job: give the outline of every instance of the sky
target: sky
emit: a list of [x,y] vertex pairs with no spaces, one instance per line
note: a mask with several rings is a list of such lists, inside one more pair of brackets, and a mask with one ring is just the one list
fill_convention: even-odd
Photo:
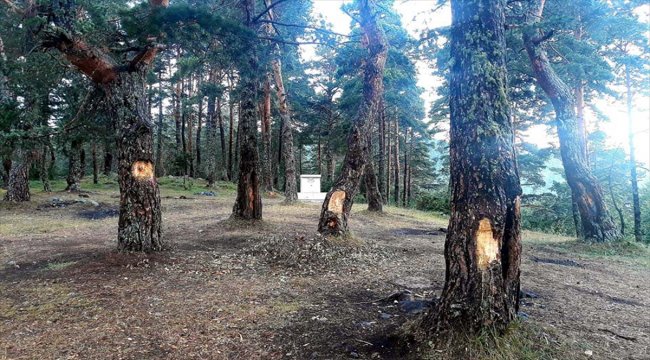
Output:
[[[395,0],[395,8],[402,18],[402,22],[409,33],[417,38],[423,29],[447,26],[451,24],[451,12],[448,5],[433,12],[436,0]],[[622,147],[628,153],[628,132],[626,106],[624,98],[618,100],[607,97],[595,101],[595,106],[608,117],[609,121],[599,123],[599,128],[608,135],[607,144],[613,147]],[[633,125],[635,134],[636,156],[638,161],[644,163],[646,168],[650,168],[650,97],[636,96],[634,100]],[[326,21],[331,23],[335,32],[344,33],[350,33],[350,18],[340,10],[341,5],[350,0],[314,0],[313,14],[323,16]],[[423,61],[417,61],[416,66],[418,70],[418,85],[425,89],[423,96],[427,110],[436,96],[435,89],[442,82],[432,74],[431,65]],[[526,134],[527,140],[541,147],[546,147],[557,142],[556,138],[549,136],[545,125],[532,127]],[[591,130],[595,129],[595,115],[587,109],[585,116],[588,126]],[[314,58],[314,46],[303,46],[303,57]],[[650,25],[650,5],[641,14]]]

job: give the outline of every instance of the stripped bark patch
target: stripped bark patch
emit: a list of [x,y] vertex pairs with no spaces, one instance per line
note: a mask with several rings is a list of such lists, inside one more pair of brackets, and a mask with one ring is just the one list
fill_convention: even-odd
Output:
[[153,165],[150,161],[135,161],[131,168],[131,173],[134,178],[139,181],[145,181],[152,180],[154,176],[154,172]]
[[498,260],[498,253],[499,249],[497,240],[494,237],[492,227],[489,219],[485,218],[479,222],[479,226],[476,235],[476,256],[478,260],[478,265],[479,269],[483,270],[487,269],[492,262]]
[[346,196],[345,192],[341,190],[337,190],[331,195],[330,200],[328,206],[328,210],[336,214],[340,214],[343,213],[343,204]]

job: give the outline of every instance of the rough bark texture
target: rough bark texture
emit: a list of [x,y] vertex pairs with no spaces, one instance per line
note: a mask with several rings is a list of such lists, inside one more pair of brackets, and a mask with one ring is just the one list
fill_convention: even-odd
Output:
[[521,193],[513,143],[513,129],[509,113],[506,85],[505,46],[505,0],[452,0],[451,54],[453,63],[450,79],[450,111],[451,115],[450,154],[452,193],[451,214],[445,246],[446,273],[445,284],[438,308],[427,315],[423,321],[424,331],[439,344],[449,344],[488,329],[503,330],[516,315],[518,307],[521,245],[519,228],[520,220],[519,206]]
[[156,154],[155,173],[156,177],[160,177],[164,176],[165,172],[164,168],[163,149],[163,144],[164,116],[163,101],[164,99],[162,85],[163,81],[162,76],[162,69],[158,74],[159,87],[158,100],[158,119],[156,128],[157,132]]
[[207,101],[206,138],[207,175],[208,187],[212,187],[217,179],[217,161],[216,157],[217,141],[216,114],[215,116],[216,101],[215,96],[209,96]]
[[225,135],[225,130],[223,117],[221,111],[221,97],[217,97],[216,106],[216,116],[219,128],[220,137],[221,153],[221,179],[225,181],[229,181],[230,180],[228,176],[227,169],[227,159]]
[[545,0],[534,0],[530,4],[528,26],[523,33],[523,39],[537,82],[551,100],[555,111],[557,128],[560,142],[560,150],[567,180],[577,204],[581,216],[582,228],[582,233],[585,239],[596,242],[614,241],[620,239],[620,233],[614,223],[605,203],[601,187],[592,173],[586,157],[586,146],[583,135],[580,131],[577,120],[575,101],[571,89],[561,80],[552,67],[548,59],[543,42],[547,39],[549,34],[542,34],[534,27],[541,21],[544,7]]
[[118,249],[125,251],[154,251],[164,249],[164,244],[161,235],[161,213],[159,187],[155,177],[153,146],[153,124],[149,116],[146,105],[145,76],[143,71],[135,72],[120,72],[114,82],[101,86],[105,92],[108,106],[116,123],[116,132],[118,155],[118,169],[120,192],[120,207],[118,233]]
[[271,139],[271,92],[269,79],[267,78],[264,82],[264,88],[263,90],[264,96],[262,104],[262,143],[263,155],[262,162],[263,184],[264,190],[268,192],[273,192],[272,173]]
[[364,177],[366,190],[366,194],[368,203],[368,211],[375,212],[383,212],[383,202],[381,192],[380,194],[377,178],[372,161],[368,161],[366,165]]
[[399,206],[399,185],[400,181],[399,174],[400,176],[399,143],[399,126],[398,119],[396,116],[395,120],[394,135],[395,133],[394,148],[393,158],[394,168],[394,177],[393,175],[394,186],[393,193],[395,206]]
[[[252,220],[262,218],[262,205],[260,189],[259,158],[257,132],[257,104],[258,78],[258,60],[253,44],[250,44],[243,67],[240,72],[242,85],[241,94],[239,132],[239,167],[237,197],[233,208],[232,217],[241,219]],[[251,28],[255,26],[252,21],[255,11],[255,0],[242,0],[242,5],[245,17],[245,24]]]
[[49,144],[45,144],[42,151],[40,155],[40,167],[39,171],[40,179],[43,185],[43,191],[48,193],[52,191],[49,177],[49,173],[50,167],[53,163],[53,153]]
[[353,200],[358,190],[361,178],[367,162],[368,152],[368,131],[373,118],[377,116],[383,93],[383,75],[388,49],[383,30],[376,20],[375,2],[371,0],[362,0],[360,4],[361,25],[364,36],[363,42],[368,51],[363,67],[363,97],[356,117],[353,121],[350,133],[347,140],[348,148],[339,177],[334,184],[323,202],[318,229],[321,234],[338,236],[348,234],[348,217],[353,204]]
[[273,74],[279,105],[279,111],[282,122],[281,131],[282,155],[284,161],[285,177],[285,186],[284,191],[286,203],[292,203],[297,201],[297,192],[296,165],[294,153],[293,132],[293,123],[288,105],[286,91],[284,87],[284,82],[282,76],[281,63],[280,59],[276,58],[272,62]]
[[227,173],[228,179],[234,180],[233,173],[233,156],[234,132],[234,109],[233,90],[232,79],[233,78],[229,77],[229,137],[228,150]]
[[83,143],[79,140],[72,140],[71,147],[68,153],[68,174],[66,180],[67,186],[64,191],[75,192],[79,192],[81,189],[80,183],[82,176],[82,163],[81,158]]
[[13,150],[11,160],[11,167],[9,171],[7,191],[3,200],[13,202],[22,202],[30,200],[30,194],[28,177],[31,164],[34,158],[34,153],[20,147],[18,147]]

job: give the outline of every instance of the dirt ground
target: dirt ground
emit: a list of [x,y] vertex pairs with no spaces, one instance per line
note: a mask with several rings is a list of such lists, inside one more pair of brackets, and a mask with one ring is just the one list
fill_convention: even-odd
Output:
[[[444,219],[416,211],[391,208],[383,215],[369,214],[358,204],[350,224],[356,239],[364,243],[354,253],[332,265],[312,266],[307,263],[292,267],[275,264],[255,246],[277,239],[299,242],[315,238],[320,204],[281,205],[280,199],[264,199],[264,222],[252,224],[228,221],[234,199],[232,192],[217,190],[217,197],[188,193],[182,199],[177,191],[163,191],[164,236],[173,250],[151,255],[115,253],[117,189],[93,190],[87,198],[100,203],[72,203],[54,208],[51,198],[60,198],[60,203],[80,199],[77,194],[36,192],[31,203],[0,206],[0,359],[401,359],[414,357],[392,347],[391,334],[419,315],[405,312],[386,296],[409,289],[417,300],[439,295],[444,282]],[[568,240],[552,235],[525,233],[522,272],[521,321],[535,323],[549,336],[539,340],[566,345],[565,359],[650,359],[650,268],[620,259],[571,254],[556,245]]]

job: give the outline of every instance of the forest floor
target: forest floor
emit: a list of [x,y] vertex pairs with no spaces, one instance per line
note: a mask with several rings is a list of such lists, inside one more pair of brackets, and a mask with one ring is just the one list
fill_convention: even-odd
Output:
[[[281,205],[281,197],[264,199],[264,221],[251,224],[228,220],[234,200],[234,185],[221,183],[215,191],[217,196],[196,195],[205,189],[198,180],[190,190],[184,190],[179,179],[162,178],[164,236],[173,249],[152,255],[116,253],[118,191],[114,182],[104,178],[99,186],[84,182],[89,198],[58,191],[46,195],[34,182],[32,202],[21,204],[0,204],[0,359],[405,359],[418,357],[395,346],[393,335],[416,317],[422,301],[439,295],[444,282],[444,218],[418,211],[389,207],[383,216],[364,211],[364,204],[357,204],[350,223],[354,233],[353,247],[331,247],[315,234],[320,204]],[[516,358],[599,359],[650,359],[650,250],[636,245],[590,246],[562,237],[525,231],[523,241],[521,318],[512,330],[515,337],[524,333],[528,340],[502,346],[517,347]],[[397,302],[388,296],[400,292],[410,300]]]

